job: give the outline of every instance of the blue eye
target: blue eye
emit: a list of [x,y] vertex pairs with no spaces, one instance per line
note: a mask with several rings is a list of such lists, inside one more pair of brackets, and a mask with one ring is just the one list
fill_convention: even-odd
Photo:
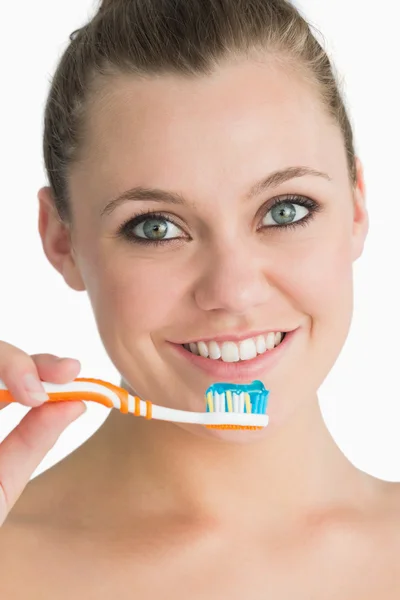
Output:
[[159,213],[149,211],[129,220],[120,227],[118,234],[131,241],[143,244],[151,244],[155,245],[161,243],[173,241],[182,237],[182,230],[171,218]]
[[[303,217],[307,216],[310,211],[307,207],[301,205],[295,202],[280,201],[271,208],[268,211],[263,220],[263,224],[269,226],[271,225],[276,227],[288,225],[296,222]],[[264,220],[269,216],[269,222]]]
[[146,218],[133,227],[132,231],[136,230],[136,234],[139,238],[143,238],[154,241],[167,240],[176,237],[176,233],[179,233],[179,228],[171,221],[165,218],[154,217],[154,214],[152,218]]
[[[133,243],[157,245],[171,243],[185,237],[180,226],[176,224],[172,218],[161,213],[147,211],[128,220],[120,226],[117,235]],[[314,218],[315,214],[323,209],[322,205],[308,198],[296,195],[286,195],[288,196],[275,198],[273,203],[269,202],[265,211],[260,229],[267,230],[275,229],[280,230],[305,226]],[[264,222],[267,217],[270,221]]]
[[[263,226],[268,228],[272,227],[285,228],[290,227],[294,228],[298,226],[305,226],[313,217],[316,212],[322,208],[322,207],[312,200],[299,196],[293,195],[283,198],[277,198],[272,207],[269,207],[263,219]],[[269,222],[265,222],[264,219],[270,216]]]

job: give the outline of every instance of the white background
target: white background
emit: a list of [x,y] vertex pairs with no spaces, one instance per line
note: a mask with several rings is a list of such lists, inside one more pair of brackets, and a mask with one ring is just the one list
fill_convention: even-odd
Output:
[[[354,126],[358,153],[364,164],[371,226],[364,254],[355,264],[355,308],[352,328],[341,355],[319,392],[321,409],[326,423],[336,442],[352,463],[360,469],[387,481],[400,481],[400,435],[399,348],[400,326],[398,317],[400,237],[398,230],[399,190],[398,141],[400,137],[399,49],[398,20],[400,9],[397,0],[382,0],[378,3],[361,0],[305,0],[297,3],[307,18],[320,30],[344,80],[346,98]],[[2,3],[0,47],[1,65],[0,124],[1,193],[0,202],[0,338],[21,348],[30,354],[44,352],[78,358],[82,364],[81,377],[97,377],[119,384],[119,375],[106,354],[99,337],[86,293],[73,292],[48,262],[43,252],[37,226],[38,204],[36,193],[46,182],[42,159],[42,120],[49,82],[58,58],[68,43],[69,34],[84,24],[98,6],[90,0],[22,0]],[[32,478],[61,460],[94,433],[108,415],[109,409],[88,402],[88,412],[64,432],[52,450],[34,473]],[[0,413],[0,442],[29,410],[19,405],[12,405]]]

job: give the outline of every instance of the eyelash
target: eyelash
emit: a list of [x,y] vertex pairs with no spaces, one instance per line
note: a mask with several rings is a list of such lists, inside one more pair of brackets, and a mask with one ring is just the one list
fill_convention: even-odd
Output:
[[[162,240],[151,240],[137,236],[132,233],[133,228],[151,218],[169,222],[177,227],[181,228],[179,224],[170,217],[162,213],[145,209],[133,218],[127,219],[119,228],[117,232],[117,237],[122,237],[134,243],[145,245],[150,244],[154,246],[174,242],[182,238],[173,238]],[[313,220],[318,212],[322,210],[322,206],[309,198],[297,195],[287,195],[283,197],[277,197],[267,209],[263,215],[264,218],[276,205],[288,203],[295,204],[306,207],[310,212],[304,217],[296,222],[279,225],[269,225],[261,227],[261,229],[295,229],[300,226],[305,227]]]

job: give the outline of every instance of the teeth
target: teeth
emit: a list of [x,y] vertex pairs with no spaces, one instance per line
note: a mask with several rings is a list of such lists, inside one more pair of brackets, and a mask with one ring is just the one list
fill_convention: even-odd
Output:
[[274,348],[275,342],[275,333],[271,332],[269,332],[266,337],[266,346],[267,350],[271,350]]
[[201,341],[196,343],[184,344],[186,349],[197,355],[214,360],[221,360],[225,362],[235,362],[249,360],[255,358],[258,354],[262,354],[267,351],[271,350],[281,342],[284,334],[280,332],[271,332],[266,335],[260,335],[255,338],[250,338],[237,343],[230,341],[220,344],[215,341],[211,341],[207,343]]
[[261,335],[258,335],[256,339],[256,345],[257,353],[260,354],[264,353],[266,349],[266,345],[265,336]]
[[255,343],[254,339],[246,339],[248,340],[241,341],[239,344],[239,349],[240,359],[243,360],[248,360],[256,357],[257,355],[256,343]]
[[209,354],[207,344],[204,342],[201,341],[197,343],[198,347],[199,354],[203,357],[206,358],[208,358]]
[[217,342],[213,341],[210,341],[208,345],[209,354],[210,358],[216,360],[221,358],[221,350]]
[[239,349],[236,343],[232,342],[223,342],[221,349],[221,357],[224,362],[238,362],[240,358],[239,353]]

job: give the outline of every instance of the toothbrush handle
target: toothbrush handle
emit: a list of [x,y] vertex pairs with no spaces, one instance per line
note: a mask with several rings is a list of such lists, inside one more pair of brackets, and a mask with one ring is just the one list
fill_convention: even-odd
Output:
[[[104,405],[110,408],[112,407],[112,403],[106,398],[100,394],[94,394],[96,393],[81,391],[83,392],[72,392],[48,393],[49,399],[45,403],[53,402],[72,401],[93,401]],[[12,403],[16,401],[10,392],[1,390],[0,393],[0,402]]]
[[[109,408],[114,408],[115,406],[111,399],[100,392],[83,390],[79,391],[50,391],[51,388],[57,388],[58,384],[43,382],[44,387],[50,398],[45,402],[78,401],[93,401]],[[120,400],[121,412],[128,412],[128,397],[129,395],[127,391],[119,387],[104,381],[98,379],[78,378],[72,382],[95,384],[100,384],[108,388],[113,392],[117,394]],[[9,403],[16,402],[15,398],[11,394],[0,381],[0,402],[5,402]],[[69,384],[59,384],[60,389],[67,387]]]

